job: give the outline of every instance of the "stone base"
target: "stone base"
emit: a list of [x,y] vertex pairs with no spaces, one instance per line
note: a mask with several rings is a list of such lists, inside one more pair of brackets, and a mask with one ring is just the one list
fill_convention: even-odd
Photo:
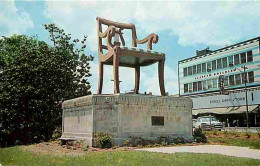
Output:
[[114,144],[120,146],[124,140],[133,137],[141,137],[145,139],[155,139],[161,136],[173,138],[182,137],[186,140],[192,141],[192,99],[182,97],[160,96],[125,94],[117,94],[115,95],[91,95],[65,101],[62,106],[63,108],[63,116],[62,135],[61,139],[66,140],[66,139],[85,140],[89,146],[94,145],[93,136],[95,132],[106,132],[111,133]]

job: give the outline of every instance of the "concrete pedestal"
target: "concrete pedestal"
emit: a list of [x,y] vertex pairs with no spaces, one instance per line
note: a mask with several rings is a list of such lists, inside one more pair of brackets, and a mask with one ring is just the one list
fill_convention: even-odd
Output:
[[[187,141],[192,141],[192,99],[182,97],[160,96],[143,95],[121,94],[117,94],[115,95],[90,95],[65,101],[62,106],[63,110],[62,136],[61,139],[66,140],[86,140],[87,144],[91,146],[93,145],[93,136],[95,132],[109,132],[112,136],[114,144],[118,145],[122,145],[122,141],[130,137],[141,137],[147,139],[155,139],[161,136],[167,136],[172,138],[177,137],[182,137]],[[153,120],[159,117],[159,122]]]

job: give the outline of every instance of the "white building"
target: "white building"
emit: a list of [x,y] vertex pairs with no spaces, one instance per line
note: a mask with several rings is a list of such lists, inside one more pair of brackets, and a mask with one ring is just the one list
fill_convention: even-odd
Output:
[[[178,65],[179,87],[179,96],[188,96],[192,98],[193,102],[193,115],[210,114],[215,114],[221,121],[225,122],[230,126],[245,126],[246,112],[246,100],[248,104],[250,126],[260,126],[260,115],[259,111],[260,97],[260,64],[259,41],[260,37],[258,37],[213,51],[209,50],[208,48],[204,50],[196,52],[196,56],[179,61]],[[247,97],[246,99],[245,87],[245,83],[247,87]],[[223,81],[220,81],[221,76]],[[222,92],[220,90],[222,86]]]

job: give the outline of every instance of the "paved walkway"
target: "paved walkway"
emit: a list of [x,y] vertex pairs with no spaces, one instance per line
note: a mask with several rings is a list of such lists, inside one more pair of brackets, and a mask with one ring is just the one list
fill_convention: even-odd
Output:
[[184,146],[166,147],[150,148],[138,149],[136,150],[142,151],[157,152],[168,153],[172,154],[173,153],[183,152],[190,153],[209,153],[227,155],[227,156],[242,157],[256,159],[260,159],[260,150],[249,149],[248,147],[227,146],[220,145],[200,145],[196,146]]

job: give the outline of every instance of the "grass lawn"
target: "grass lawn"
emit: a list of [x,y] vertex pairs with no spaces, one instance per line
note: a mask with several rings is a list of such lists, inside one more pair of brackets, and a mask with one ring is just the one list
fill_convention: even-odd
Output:
[[18,147],[12,147],[10,148],[0,148],[0,162],[3,166],[8,165],[15,165],[20,166],[28,165],[33,166],[38,165],[42,165],[46,166],[51,165],[90,165],[147,165],[172,165],[181,166],[185,165],[200,166],[205,166],[209,165],[216,166],[251,166],[256,166],[260,165],[260,160],[249,159],[245,158],[238,158],[225,156],[221,155],[211,154],[193,154],[187,153],[167,154],[146,152],[134,151],[127,151],[105,152],[87,152],[83,156],[79,156],[75,157],[69,156],[44,155],[23,151]]
[[252,140],[236,139],[227,138],[211,137],[213,138],[208,138],[208,142],[209,141],[212,143],[218,143],[228,145],[236,146],[249,147],[253,149],[260,149],[260,139],[258,140]]
[[249,135],[249,139],[246,134],[247,133],[231,132],[226,132],[212,131],[208,131],[204,133],[208,136],[208,141],[211,143],[218,143],[228,145],[236,146],[249,147],[253,149],[260,149],[260,139],[258,135],[259,134],[247,134]]

